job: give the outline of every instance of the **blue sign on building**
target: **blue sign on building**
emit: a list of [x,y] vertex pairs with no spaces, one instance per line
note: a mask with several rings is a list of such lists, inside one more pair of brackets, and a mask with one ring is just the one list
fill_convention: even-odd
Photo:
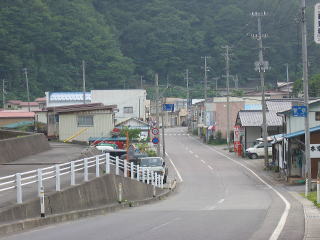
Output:
[[305,106],[293,106],[292,109],[292,113],[294,117],[306,117],[307,115],[307,107]]
[[162,107],[163,111],[169,111],[174,112],[174,104],[163,104]]

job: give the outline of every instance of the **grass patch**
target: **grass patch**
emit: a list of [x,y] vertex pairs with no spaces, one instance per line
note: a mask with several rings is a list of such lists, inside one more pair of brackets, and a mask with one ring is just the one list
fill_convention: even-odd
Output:
[[[308,200],[314,203],[314,205],[318,207],[319,208],[320,208],[320,204],[317,204],[317,192],[315,191],[311,192],[310,192],[307,197]],[[303,193],[301,193],[301,196],[305,197],[305,194]]]

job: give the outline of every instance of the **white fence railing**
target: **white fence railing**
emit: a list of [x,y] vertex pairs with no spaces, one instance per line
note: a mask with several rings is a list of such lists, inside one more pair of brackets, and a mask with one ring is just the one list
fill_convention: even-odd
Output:
[[[61,164],[57,164],[52,166],[6,176],[0,178],[0,192],[16,189],[16,199],[17,203],[22,203],[23,187],[29,185],[35,184],[37,187],[38,196],[40,196],[41,189],[43,188],[43,182],[51,179],[55,179],[55,191],[61,191],[61,176],[69,175],[70,179],[70,185],[76,185],[76,173],[82,173],[84,182],[89,180],[89,168],[95,168],[95,176],[98,177],[104,174],[110,174],[113,170],[116,175],[120,175],[120,170],[123,170],[123,176],[128,178],[129,174],[131,179],[136,179],[137,181],[141,181],[147,184],[151,184],[159,188],[163,188],[164,176],[140,167],[140,166],[128,161],[119,159],[118,157],[112,157],[108,153],[104,154],[82,159]],[[100,168],[102,166],[105,173],[101,173]],[[110,168],[114,165],[114,169]]]

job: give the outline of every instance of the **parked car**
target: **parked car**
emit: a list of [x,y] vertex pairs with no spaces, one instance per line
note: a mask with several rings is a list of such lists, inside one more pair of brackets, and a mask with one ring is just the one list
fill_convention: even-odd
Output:
[[166,183],[167,182],[168,168],[167,168],[164,160],[160,157],[146,157],[140,159],[140,166],[145,170],[153,171],[156,172],[156,173],[164,176],[164,183]]
[[[259,142],[252,147],[246,149],[246,155],[251,159],[255,159],[259,157],[264,157],[264,142]],[[271,156],[272,156],[272,142],[268,142],[268,155]]]
[[118,148],[116,144],[104,143],[100,143],[96,145],[96,148],[101,151],[112,150],[116,149]]

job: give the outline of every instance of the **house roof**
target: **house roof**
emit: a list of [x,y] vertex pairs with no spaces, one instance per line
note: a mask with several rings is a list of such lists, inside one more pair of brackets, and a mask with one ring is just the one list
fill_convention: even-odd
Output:
[[[320,103],[320,99],[314,99],[309,101],[309,106],[319,103]],[[280,114],[286,114],[284,115],[289,114],[291,113],[291,108],[289,108],[289,109],[277,112]],[[301,100],[294,99],[296,100],[292,101],[292,106],[296,104],[295,103],[297,104],[299,101],[301,104]]]
[[[305,133],[304,129],[299,131],[287,134],[284,135],[284,138],[288,138],[287,139],[302,135],[306,134]],[[318,131],[320,131],[320,125],[309,129],[310,131],[310,133]]]
[[110,105],[106,106],[101,103],[94,103],[90,104],[86,104],[70,105],[66,106],[50,107],[47,108],[48,111],[53,111],[57,113],[66,113],[75,112],[86,111],[105,110],[112,110],[116,108],[118,106],[114,105]]
[[280,112],[284,111],[289,110],[292,108],[292,102],[290,101],[275,101],[269,100],[265,102],[267,103],[266,104],[269,111]]
[[14,105],[18,105],[23,101],[18,100],[8,100],[7,103],[16,104]]
[[30,112],[14,111],[1,111],[0,114],[0,118],[34,118],[35,114],[34,112]]
[[40,97],[42,98],[37,98],[36,97],[35,102],[46,102],[46,97]]
[[25,107],[30,105],[31,106],[39,106],[39,103],[37,102],[28,102],[30,103],[26,102],[20,102],[20,104],[18,105],[23,106]]
[[127,122],[132,120],[145,126],[147,127],[151,126],[149,124],[140,120],[136,118],[130,118],[126,119],[116,124],[116,126],[119,126],[125,124]]
[[[262,126],[263,119],[262,115],[262,111],[256,110],[240,110],[238,114],[238,119],[240,119],[241,123],[241,125],[245,127],[254,126]],[[267,124],[269,126],[282,126],[282,118],[278,116],[277,116],[276,112],[271,112],[266,112]]]

